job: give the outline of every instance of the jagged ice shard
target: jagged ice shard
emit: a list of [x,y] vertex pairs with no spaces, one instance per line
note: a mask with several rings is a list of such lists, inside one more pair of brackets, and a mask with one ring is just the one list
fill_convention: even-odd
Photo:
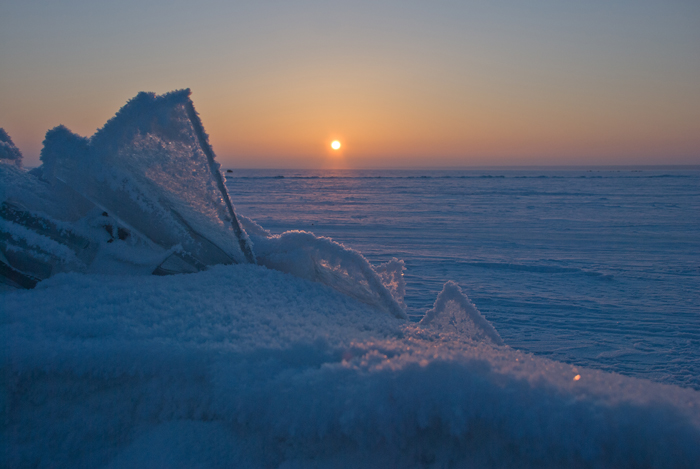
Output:
[[124,106],[107,124],[88,140],[73,135],[64,127],[58,127],[47,133],[42,158],[44,168],[41,177],[57,185],[66,184],[115,218],[122,225],[167,250],[179,245],[182,260],[191,264],[194,271],[208,265],[249,262],[255,262],[251,247],[237,220],[207,136],[189,98],[189,89],[160,96],[150,93],[141,93]]
[[361,254],[329,239],[299,230],[273,235],[251,220],[236,214],[187,89],[162,96],[141,92],[89,140],[59,126],[47,133],[40,169],[22,170],[21,155],[5,132],[0,132],[0,266],[2,317],[0,328],[0,365],[4,384],[0,390],[0,467],[250,467],[317,468],[358,467],[695,467],[700,459],[700,392],[568,365],[511,349],[455,282],[448,282],[420,323],[405,322],[403,262],[395,259],[373,268]]
[[[4,269],[13,273],[8,283],[17,285],[17,279],[25,288],[57,272],[68,270],[113,271],[115,263],[121,263],[122,270],[131,262],[159,274],[195,272],[212,265],[255,262],[252,246],[239,224],[206,134],[189,98],[189,89],[158,96],[152,93],[141,93],[129,102],[101,129],[89,139],[74,134],[62,125],[47,132],[41,156],[43,165],[28,174],[6,163],[2,167],[3,188],[2,199]],[[57,259],[56,254],[67,246],[74,250],[83,263],[68,263],[65,255]],[[8,137],[3,140],[4,161],[19,161]],[[57,234],[61,231],[80,238],[83,250],[89,249],[90,255]],[[106,243],[126,239],[119,247],[97,249]]]

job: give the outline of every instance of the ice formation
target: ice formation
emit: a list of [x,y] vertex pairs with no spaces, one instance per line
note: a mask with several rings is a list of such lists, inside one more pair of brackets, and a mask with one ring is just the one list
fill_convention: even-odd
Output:
[[160,96],[149,93],[141,93],[124,106],[107,124],[88,140],[75,135],[63,126],[47,132],[42,155],[43,168],[41,177],[55,185],[67,185],[107,212],[128,229],[167,251],[178,246],[181,260],[190,263],[194,272],[207,265],[247,262],[254,262],[251,246],[240,226],[225,188],[220,170],[189,96],[189,89]]
[[[2,265],[4,284],[30,287],[60,271],[148,271],[157,274],[196,272],[212,265],[255,261],[250,243],[240,226],[225,188],[220,170],[189,96],[189,89],[160,96],[149,93],[141,93],[124,106],[105,126],[89,139],[74,134],[62,125],[47,132],[41,156],[42,166],[28,173],[4,159],[0,174],[2,178]],[[67,262],[65,247],[74,250],[82,262]],[[70,241],[78,239],[80,246]]]
[[[141,93],[131,100],[101,129],[89,139],[75,134],[62,125],[47,132],[41,156],[42,166],[27,174],[16,165],[6,164],[0,169],[4,188],[1,231],[4,273],[0,278],[12,286],[33,287],[37,282],[61,271],[156,273],[160,275],[197,272],[215,264],[256,263],[252,242],[240,223],[228,193],[218,163],[186,89],[158,96],[152,93]],[[401,273],[388,273],[383,266],[381,277],[360,254],[331,241],[306,233],[286,233],[275,237],[257,230],[256,238],[263,265],[323,283],[401,318],[405,318]],[[8,147],[15,148],[4,130],[1,136]],[[391,286],[391,293],[382,282],[382,278]]]
[[457,284],[452,281],[448,281],[438,296],[432,309],[428,310],[419,323],[426,327],[436,328],[445,333],[453,333],[479,341],[485,340],[501,346],[504,342],[491,324],[486,320]]
[[373,305],[399,318],[406,319],[404,299],[405,289],[403,277],[403,263],[397,260],[381,265],[375,270],[359,252],[345,247],[327,238],[317,237],[312,233],[300,231],[289,231],[275,237],[247,217],[240,218],[253,241],[258,259],[261,265],[306,279],[325,284],[345,294],[368,304]]
[[[624,467],[693,467],[700,458],[700,394],[694,391],[577,367],[522,353],[503,345],[500,336],[454,282],[448,282],[420,323],[397,320],[405,317],[403,262],[395,259],[374,269],[361,254],[326,238],[298,230],[272,235],[253,221],[236,215],[205,134],[186,91],[159,96],[142,92],[89,140],[60,127],[47,132],[41,168],[26,173],[14,157],[0,159],[0,243],[3,312],[0,333],[3,385],[0,395],[2,414],[0,465],[4,467]],[[2,143],[14,147],[3,131]],[[186,275],[148,275],[192,272]]]
[[16,147],[11,138],[3,128],[0,128],[0,160],[3,160],[14,163],[16,165],[21,167],[22,155],[19,149]]

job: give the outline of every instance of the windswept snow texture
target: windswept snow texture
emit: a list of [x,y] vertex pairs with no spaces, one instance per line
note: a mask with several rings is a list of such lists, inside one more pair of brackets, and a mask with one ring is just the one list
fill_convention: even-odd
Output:
[[509,346],[561,361],[692,388],[700,390],[700,170],[671,168],[571,169],[543,168],[514,170],[430,171],[272,171],[235,170],[227,174],[229,191],[239,213],[250,217],[275,234],[291,230],[311,231],[359,251],[375,266],[396,258],[405,260],[407,314],[415,321],[420,320],[448,280],[455,280]]
[[1,467],[235,467],[239,468],[364,467],[694,467],[700,459],[700,392],[563,364],[461,335],[402,321],[318,283],[254,265],[216,266],[207,271],[188,275],[138,277],[60,274],[40,283],[35,290],[4,293],[0,334],[3,378]]
[[16,165],[21,167],[22,163],[22,155],[19,149],[16,147],[11,138],[3,128],[0,128],[0,160],[5,160],[10,161]]

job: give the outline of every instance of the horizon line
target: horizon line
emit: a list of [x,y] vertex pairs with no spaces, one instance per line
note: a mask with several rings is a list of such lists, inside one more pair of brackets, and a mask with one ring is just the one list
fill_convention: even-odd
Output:
[[488,165],[454,166],[386,167],[358,168],[333,168],[311,167],[248,167],[226,166],[222,165],[222,169],[229,170],[274,171],[298,171],[302,170],[337,171],[375,171],[379,170],[410,171],[414,171],[429,170],[433,171],[464,170],[491,170],[496,169],[500,170],[535,169],[593,169],[595,168],[609,170],[623,169],[625,170],[636,169],[640,170],[647,169],[661,170],[666,169],[693,170],[700,170],[700,164],[631,164],[627,165],[613,164],[608,165],[602,164],[581,165],[577,164],[568,165],[564,164],[554,165]]

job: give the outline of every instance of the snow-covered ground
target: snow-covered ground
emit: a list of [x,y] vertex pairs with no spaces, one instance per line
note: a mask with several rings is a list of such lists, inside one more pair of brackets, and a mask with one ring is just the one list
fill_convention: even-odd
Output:
[[3,464],[8,467],[458,467],[470,464],[481,467],[692,467],[700,459],[700,397],[698,392],[559,363],[491,343],[483,334],[469,334],[475,328],[456,300],[446,304],[429,324],[408,323],[317,283],[257,265],[216,266],[204,272],[163,277],[60,274],[40,283],[35,290],[5,293],[2,330],[4,386]]
[[[1,362],[3,379],[0,465],[4,467],[571,467],[694,467],[700,459],[700,391],[569,364],[518,350],[517,326],[499,316],[499,302],[483,302],[483,293],[451,264],[464,257],[446,257],[435,234],[455,223],[429,225],[430,215],[412,228],[418,247],[405,263],[377,247],[382,230],[347,224],[351,247],[362,237],[369,238],[371,265],[360,252],[308,232],[288,231],[274,236],[253,220],[278,231],[300,207],[292,205],[276,224],[252,211],[253,182],[246,196],[229,180],[233,202],[244,198],[247,217],[236,215],[204,132],[185,91],[162,96],[139,94],[92,138],[86,140],[61,127],[49,131],[40,169],[26,173],[8,136],[1,134],[2,220]],[[411,268],[431,256],[448,267],[411,275]],[[540,258],[533,270],[545,276],[573,271],[568,265],[556,271]],[[474,251],[472,266],[489,271],[480,257],[497,248],[498,242]],[[429,281],[430,301],[409,281],[421,276]],[[289,197],[306,197],[323,206],[317,191],[294,189]],[[400,237],[387,223],[386,239],[394,252]],[[277,203],[261,182],[258,203]],[[399,182],[396,194],[413,194],[416,186]],[[401,217],[400,205],[380,201],[382,208]],[[697,340],[692,320],[687,322],[688,341]],[[500,273],[521,265],[532,266],[504,260]],[[316,218],[322,235],[333,228]],[[359,191],[330,197],[362,197]],[[357,217],[377,217],[365,211],[356,211]],[[579,262],[563,256],[553,262]],[[420,204],[412,213],[420,220]]]

